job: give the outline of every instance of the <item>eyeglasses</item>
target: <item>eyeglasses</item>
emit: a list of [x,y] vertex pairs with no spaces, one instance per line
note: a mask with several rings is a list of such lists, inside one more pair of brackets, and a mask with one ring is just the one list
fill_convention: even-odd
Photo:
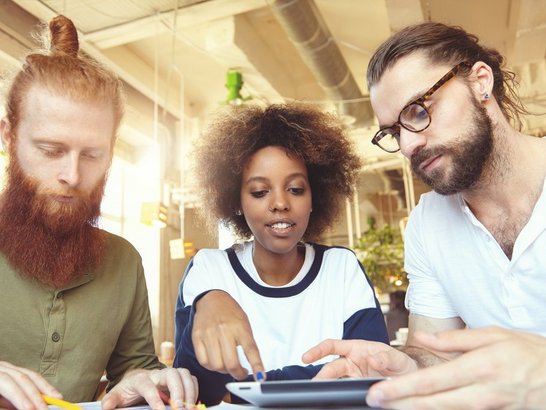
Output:
[[385,151],[390,153],[394,153],[400,150],[400,126],[412,132],[421,132],[427,128],[431,122],[431,115],[426,106],[425,103],[438,89],[452,78],[463,68],[469,69],[472,65],[467,62],[461,62],[454,67],[437,82],[423,95],[419,98],[407,104],[400,112],[397,122],[387,127],[382,128],[376,133],[372,139],[372,144],[377,145]]

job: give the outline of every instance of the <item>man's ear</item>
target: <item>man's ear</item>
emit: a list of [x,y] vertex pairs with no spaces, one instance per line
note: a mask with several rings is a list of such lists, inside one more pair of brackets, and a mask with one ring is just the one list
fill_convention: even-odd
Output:
[[12,143],[13,139],[13,135],[10,124],[6,117],[1,119],[3,120],[0,120],[0,134],[2,146],[3,150],[7,152],[9,148],[9,145]]
[[477,61],[472,68],[473,75],[472,76],[472,86],[478,100],[483,101],[490,99],[492,95],[494,84],[494,77],[493,72],[490,66],[485,63],[481,61]]

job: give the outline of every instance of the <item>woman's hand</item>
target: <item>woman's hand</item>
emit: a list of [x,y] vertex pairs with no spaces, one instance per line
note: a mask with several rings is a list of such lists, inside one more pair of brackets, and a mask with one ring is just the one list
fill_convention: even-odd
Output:
[[241,380],[246,378],[249,372],[240,364],[236,346],[241,346],[257,380],[263,380],[265,376],[264,369],[258,349],[254,339],[251,327],[246,314],[232,297],[224,291],[212,290],[197,301],[192,334],[192,339],[197,359],[202,366],[210,370],[230,374],[236,379]]

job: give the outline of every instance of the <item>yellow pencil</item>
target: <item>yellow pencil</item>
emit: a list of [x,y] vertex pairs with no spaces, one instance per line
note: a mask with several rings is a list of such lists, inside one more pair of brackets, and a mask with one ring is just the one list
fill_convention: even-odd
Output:
[[68,410],[82,410],[82,407],[81,407],[77,405],[63,400],[54,398],[46,395],[42,395],[42,396],[44,400],[47,404],[59,407]]
[[[191,404],[184,402],[183,405],[185,409],[194,410],[205,410],[206,406],[200,402],[196,404]],[[169,400],[169,403],[172,410],[182,410],[184,409],[179,409],[175,404],[173,400]]]

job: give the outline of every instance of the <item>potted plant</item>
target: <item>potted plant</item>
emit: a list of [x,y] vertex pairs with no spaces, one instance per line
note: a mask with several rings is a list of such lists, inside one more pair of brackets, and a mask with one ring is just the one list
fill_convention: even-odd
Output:
[[369,229],[359,238],[357,243],[354,248],[356,254],[363,265],[368,275],[374,286],[379,293],[388,293],[395,290],[406,289],[408,284],[407,276],[403,268],[404,260],[404,247],[402,235],[399,229],[393,228],[387,223],[380,228],[376,228],[375,218],[371,217],[368,220]]

